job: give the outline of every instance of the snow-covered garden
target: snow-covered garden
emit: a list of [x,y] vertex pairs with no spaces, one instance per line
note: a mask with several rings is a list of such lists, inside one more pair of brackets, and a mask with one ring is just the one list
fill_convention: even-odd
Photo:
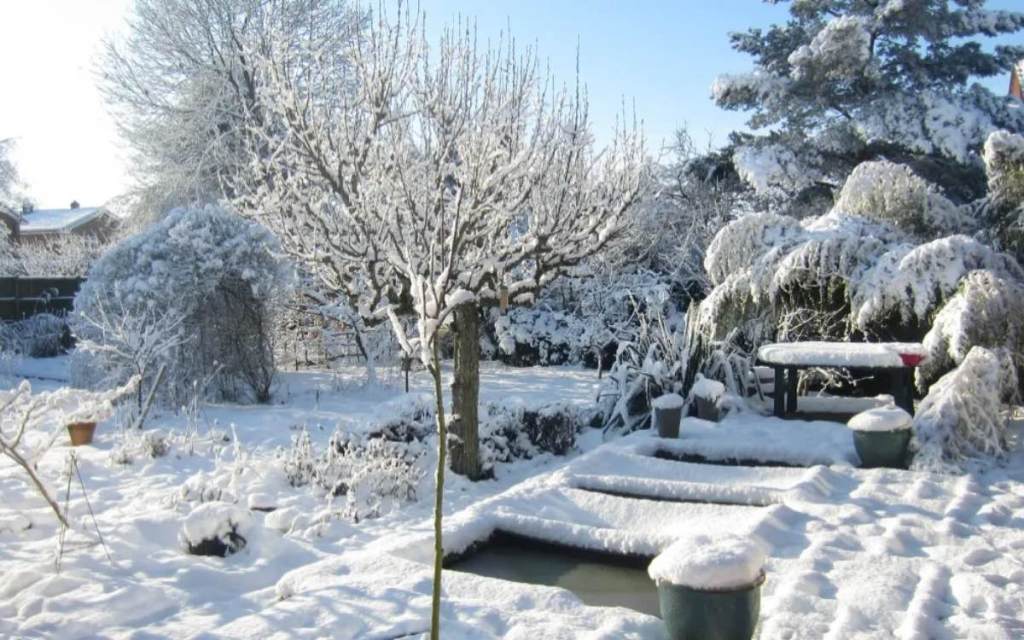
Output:
[[[551,76],[538,52],[507,35],[486,43],[459,23],[429,39],[419,9],[334,2],[138,0],[125,34],[106,43],[99,82],[141,169],[118,233],[28,244],[0,223],[0,280],[79,277],[71,311],[21,314],[0,324],[0,637],[673,638],[1019,638],[1024,626],[1024,98],[998,95],[973,81],[1014,69],[1019,94],[1024,47],[988,44],[987,38],[1024,32],[1024,14],[986,9],[983,2],[791,2],[789,22],[732,36],[733,48],[754,58],[751,73],[720,76],[711,90],[716,103],[752,118],[720,148],[699,149],[683,130],[667,155],[648,148],[639,114],[624,112],[612,132],[596,133],[584,84]],[[0,206],[18,195],[17,174],[0,140]]]

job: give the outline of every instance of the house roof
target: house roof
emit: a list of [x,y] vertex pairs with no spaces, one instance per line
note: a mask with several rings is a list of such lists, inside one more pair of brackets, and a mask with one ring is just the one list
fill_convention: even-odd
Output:
[[27,213],[23,213],[21,217],[21,234],[26,235],[48,233],[57,233],[70,231],[106,213],[106,209],[99,207],[81,207],[73,209],[57,209],[37,210]]

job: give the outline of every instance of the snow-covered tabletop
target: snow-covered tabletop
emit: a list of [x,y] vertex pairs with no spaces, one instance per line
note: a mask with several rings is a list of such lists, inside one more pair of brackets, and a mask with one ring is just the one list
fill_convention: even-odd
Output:
[[766,364],[797,367],[820,366],[879,368],[894,368],[907,366],[900,354],[924,357],[926,351],[921,343],[853,343],[831,342],[795,342],[763,345],[758,351],[758,359]]

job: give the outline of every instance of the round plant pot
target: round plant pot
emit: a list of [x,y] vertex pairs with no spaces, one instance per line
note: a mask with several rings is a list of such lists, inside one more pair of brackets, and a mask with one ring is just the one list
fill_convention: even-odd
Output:
[[898,468],[907,468],[907,450],[911,435],[911,429],[900,429],[888,431],[853,431],[854,444],[863,468],[875,468],[879,467]]
[[701,590],[670,584],[658,584],[658,590],[661,616],[672,640],[751,640],[758,624],[760,608],[760,591],[766,575],[762,572],[757,580],[749,586],[733,590]]
[[721,414],[716,401],[697,396],[696,398],[695,396],[697,408],[697,416],[701,419],[716,422],[720,420]]
[[72,446],[79,446],[89,444],[93,441],[93,437],[96,426],[96,422],[77,422],[68,424],[67,427]]
[[680,425],[682,414],[682,407],[662,408],[655,407],[653,410],[654,422],[659,437],[666,438],[679,438]]

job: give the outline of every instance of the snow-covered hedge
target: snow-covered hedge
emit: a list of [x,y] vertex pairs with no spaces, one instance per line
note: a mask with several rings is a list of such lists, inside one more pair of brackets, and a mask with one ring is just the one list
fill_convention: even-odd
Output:
[[497,314],[493,324],[497,348],[496,356],[501,361],[514,366],[560,365],[579,361],[588,343],[586,339],[587,327],[580,319],[564,313],[536,308],[516,307],[503,314]]
[[0,352],[4,352],[36,358],[52,357],[62,354],[70,345],[70,333],[65,319],[51,314],[42,313],[18,321],[8,322],[0,322]]
[[[212,380],[207,392],[225,399],[268,400],[274,373],[273,351],[271,343],[271,300],[285,289],[289,276],[276,255],[276,241],[266,229],[214,206],[175,210],[159,223],[115,246],[95,264],[76,299],[71,321],[74,332],[84,343],[77,358],[89,361],[72,371],[100,371],[105,378],[124,379],[144,356],[167,365],[166,388],[172,400],[182,400],[196,381]],[[156,366],[147,367],[146,377],[156,374]],[[95,380],[75,380],[89,385]],[[159,353],[139,353],[148,349]]]

